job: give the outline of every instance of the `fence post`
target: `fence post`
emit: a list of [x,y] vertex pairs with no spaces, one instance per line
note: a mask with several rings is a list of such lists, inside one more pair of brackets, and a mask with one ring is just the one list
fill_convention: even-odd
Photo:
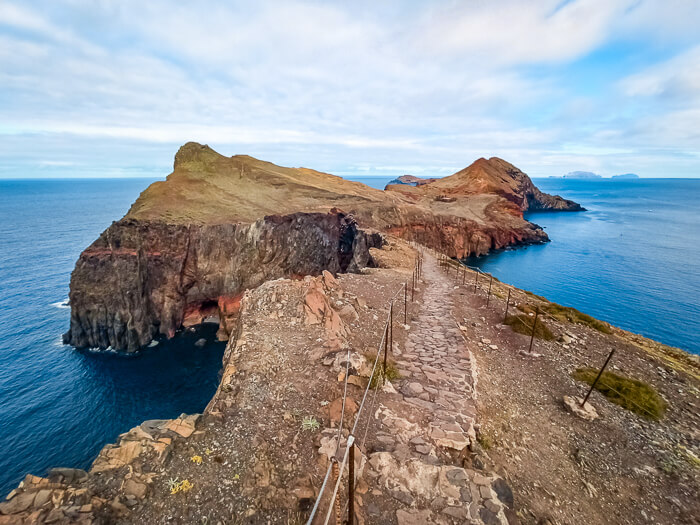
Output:
[[384,347],[383,370],[383,379],[382,383],[383,385],[385,381],[387,362],[388,340],[388,324],[385,325],[384,340]]
[[479,273],[478,268],[475,273],[474,291],[474,293],[476,293],[478,281],[478,279]]
[[466,267],[463,267],[463,274],[462,285],[464,285],[466,281]]
[[407,282],[405,282],[404,285],[404,325],[408,324],[407,323]]
[[486,306],[488,307],[490,302],[491,288],[492,286],[493,276],[491,273],[490,278],[488,292],[487,300],[487,304]]
[[413,273],[412,280],[412,287],[411,300],[413,303],[414,299],[415,285],[416,277],[416,273],[415,268]]
[[539,311],[539,306],[537,306],[534,320],[532,330],[531,338],[528,353],[531,353],[535,335],[536,327]]
[[[393,307],[394,301],[392,300],[390,304],[389,317],[389,349],[392,353],[393,356]],[[386,374],[386,368],[385,370],[385,376]]]
[[600,370],[595,380],[592,384],[589,390],[582,403],[581,402],[581,407],[584,407],[585,404],[597,383],[602,375],[603,372],[607,366],[613,355],[616,349],[612,349],[605,362],[603,366]]
[[349,482],[348,489],[348,525],[355,525],[355,476],[354,472],[355,464],[355,447],[354,440],[350,446],[348,472],[349,476],[348,481]]
[[504,322],[504,325],[507,319],[508,312],[510,299],[511,295],[511,289],[509,288],[508,290],[508,294],[506,304],[506,305],[503,324]]

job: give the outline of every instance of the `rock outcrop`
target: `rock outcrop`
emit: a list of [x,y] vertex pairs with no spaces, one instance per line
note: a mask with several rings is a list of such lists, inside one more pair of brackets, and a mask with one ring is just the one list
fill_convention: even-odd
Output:
[[[497,195],[514,204],[523,212],[532,211],[585,211],[582,207],[575,202],[541,192],[526,174],[511,164],[497,157],[479,159],[468,167],[448,177],[433,180],[429,183],[419,184],[418,193],[426,197],[439,198],[443,200],[468,198],[480,195]],[[402,191],[401,186],[391,186],[389,190]]]
[[403,175],[399,177],[390,181],[387,186],[396,184],[401,185],[419,186],[433,182],[439,179],[431,178],[424,178],[418,177],[411,175]]
[[245,156],[224,157],[207,146],[189,142],[176,153],[173,172],[165,181],[153,183],[140,196],[123,219],[113,224],[80,256],[70,282],[71,324],[63,342],[76,346],[135,352],[159,336],[172,337],[178,329],[214,316],[221,321],[221,336],[226,338],[231,318],[235,316],[241,293],[270,279],[320,274],[324,269],[334,273],[355,271],[372,263],[368,248],[381,246],[381,231],[439,249],[452,257],[479,255],[508,246],[548,241],[545,231],[523,219],[523,211],[535,209],[581,209],[575,203],[541,193],[524,173],[500,159],[480,160],[457,174],[417,186],[390,186],[387,192],[306,168],[286,168]]
[[333,272],[353,271],[371,264],[368,248],[380,240],[358,229],[354,221],[341,213],[300,213],[282,216],[268,216],[251,224],[187,225],[125,219],[112,225],[81,256],[71,277],[70,303],[72,307],[70,329],[64,336],[64,342],[77,347],[110,348],[134,352],[159,335],[172,337],[188,318],[198,320],[208,314],[218,315],[225,326],[226,318],[235,312],[243,291],[275,278],[319,273],[327,269]]

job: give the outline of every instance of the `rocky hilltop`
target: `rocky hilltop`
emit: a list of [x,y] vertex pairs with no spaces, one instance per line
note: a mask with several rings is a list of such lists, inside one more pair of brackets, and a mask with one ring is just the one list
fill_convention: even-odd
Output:
[[522,218],[527,210],[582,210],[578,204],[540,192],[526,174],[501,159],[481,159],[454,175],[419,186],[390,186],[386,192],[307,168],[285,168],[244,155],[225,157],[205,145],[187,143],[176,153],[173,172],[164,181],[154,183],[143,192],[123,219],[114,223],[79,257],[70,284],[71,323],[63,341],[74,346],[136,351],[158,337],[172,337],[179,328],[211,315],[220,317],[222,339],[228,336],[227,320],[236,314],[242,292],[273,278],[319,274],[323,269],[346,273],[373,264],[368,249],[381,243],[383,232],[439,249],[451,256],[460,258],[510,246],[548,241],[544,230]]
[[399,177],[390,181],[387,186],[391,185],[402,184],[414,186],[418,186],[432,182],[438,179],[433,178],[424,178],[418,177],[411,175],[403,175]]

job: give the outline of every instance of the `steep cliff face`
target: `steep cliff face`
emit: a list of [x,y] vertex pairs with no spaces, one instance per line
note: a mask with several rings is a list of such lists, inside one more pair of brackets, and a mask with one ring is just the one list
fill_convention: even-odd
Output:
[[353,220],[340,213],[298,213],[284,216],[268,216],[251,224],[183,225],[125,219],[112,225],[81,255],[72,274],[70,290],[71,320],[70,330],[64,335],[64,342],[79,347],[111,348],[129,351],[139,350],[160,334],[171,338],[188,316],[197,318],[198,313],[217,315],[223,320],[235,310],[240,293],[272,278],[319,274],[324,268],[334,272],[354,271],[371,263],[368,248],[382,241],[359,230]]
[[124,218],[110,227],[80,256],[70,282],[71,325],[63,340],[75,346],[137,351],[158,336],[172,337],[181,326],[188,326],[210,316],[219,317],[224,337],[229,319],[237,311],[240,293],[269,279],[310,274],[353,271],[370,263],[368,247],[382,244],[378,232],[385,232],[432,247],[454,257],[479,255],[508,246],[548,241],[545,231],[522,218],[524,209],[568,209],[567,201],[540,193],[524,173],[499,159],[480,160],[455,175],[416,186],[390,186],[386,192],[307,168],[285,168],[247,156],[224,157],[207,146],[189,142],[176,153],[173,174],[145,189]]

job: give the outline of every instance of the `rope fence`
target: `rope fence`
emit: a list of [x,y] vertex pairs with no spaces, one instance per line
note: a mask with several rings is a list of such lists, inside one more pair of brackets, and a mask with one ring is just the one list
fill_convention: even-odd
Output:
[[[348,523],[354,524],[354,490],[356,479],[354,464],[355,450],[357,446],[357,436],[362,432],[362,438],[359,444],[360,451],[363,450],[372,421],[372,417],[378,393],[380,389],[378,372],[379,358],[383,353],[382,378],[382,387],[386,381],[388,353],[393,353],[393,326],[395,322],[394,306],[402,293],[404,306],[403,311],[404,326],[407,322],[409,282],[405,281],[388,301],[389,308],[370,375],[352,426],[347,438],[342,458],[339,457],[341,446],[343,421],[346,407],[350,357],[348,352],[344,385],[342,407],[335,452],[330,461],[316,500],[306,524],[312,525],[316,516],[320,518],[319,509],[329,486],[333,491],[328,493],[328,508],[323,521],[317,521],[326,525],[330,522],[334,509],[336,516],[336,525],[340,525],[342,521],[340,502],[340,489],[347,463],[351,462],[348,466],[348,495],[344,510],[348,509]],[[415,259],[410,284],[411,303],[415,298],[415,293],[422,271],[423,250],[417,249],[417,255]],[[366,420],[363,433],[360,423],[363,418],[369,390],[374,385],[374,391],[369,408],[366,412]],[[334,484],[328,484],[333,473]]]

